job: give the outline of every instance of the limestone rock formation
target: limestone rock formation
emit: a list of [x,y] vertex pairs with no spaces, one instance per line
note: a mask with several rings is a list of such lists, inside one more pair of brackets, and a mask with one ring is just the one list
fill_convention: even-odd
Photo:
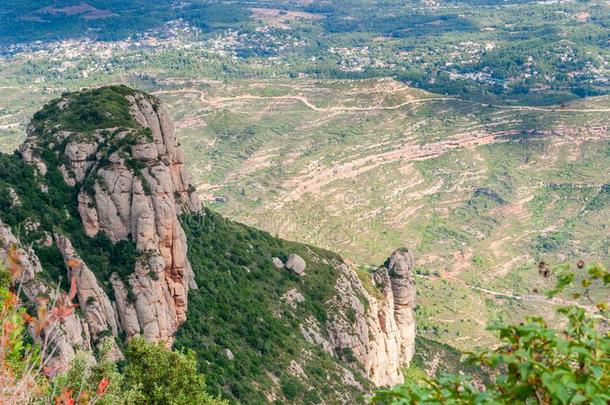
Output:
[[297,289],[293,288],[286,292],[282,297],[282,301],[286,302],[291,308],[296,309],[298,303],[304,302],[305,298]]
[[108,342],[110,346],[108,357],[113,360],[120,360],[122,355],[113,337],[118,336],[119,330],[116,314],[109,298],[99,284],[94,273],[89,268],[85,262],[77,255],[69,239],[62,235],[55,235],[55,242],[63,257],[67,270],[68,279],[75,279],[77,290],[77,297],[79,304],[85,315],[85,320],[88,327],[92,345],[101,346],[104,342]]
[[[21,285],[21,290],[28,303],[44,304],[38,300],[54,301],[60,291],[48,286],[35,276],[42,271],[39,260],[31,249],[23,247],[19,239],[14,236],[10,228],[0,221],[0,262],[6,263],[11,261],[19,268],[13,283]],[[54,326],[50,325],[44,328],[40,334],[31,334],[38,339],[48,338],[50,347],[54,348],[53,356],[47,361],[47,366],[59,371],[67,370],[76,353],[75,348],[92,349],[91,336],[88,323],[75,314],[71,314],[62,322]]]
[[301,276],[305,275],[306,264],[303,258],[295,254],[290,254],[286,262],[285,267],[295,273],[296,275]]
[[222,351],[226,358],[231,361],[235,359],[235,357],[233,353],[230,349],[226,348],[225,347]]
[[[91,98],[99,95],[124,106],[120,114],[113,110],[98,112],[99,103],[88,106],[78,99],[82,93],[68,94],[46,106],[42,113],[35,116],[28,128],[28,137],[20,149],[22,158],[35,167],[42,177],[50,166],[59,162],[58,169],[68,185],[78,188],[78,210],[86,233],[90,237],[102,232],[113,242],[132,239],[141,255],[132,274],[123,280],[115,274],[108,280],[113,288],[116,301],[113,305],[101,289],[93,288],[94,276],[85,263],[78,269],[79,297],[91,303],[91,311],[86,311],[94,335],[107,331],[115,335],[119,329],[125,332],[128,338],[139,334],[151,340],[170,343],[178,327],[186,318],[189,289],[197,288],[187,254],[186,237],[178,218],[181,213],[199,211],[201,207],[184,167],[184,154],[176,139],[173,125],[165,109],[155,97],[120,86],[93,90],[86,94]],[[91,108],[90,116],[99,117],[100,123],[89,129],[83,123],[70,121],[73,108]],[[57,243],[67,261],[76,256],[68,239],[58,238]],[[49,156],[40,152],[46,148],[56,154],[56,162],[47,161]],[[114,307],[119,314],[112,314]]]
[[282,260],[277,257],[273,257],[272,260],[273,266],[278,269],[280,269],[284,268],[284,264]]
[[[61,369],[67,366],[78,348],[94,350],[109,341],[111,358],[120,359],[122,355],[114,339],[137,336],[171,345],[176,331],[186,318],[189,291],[197,288],[188,258],[186,236],[178,217],[202,209],[184,167],[184,155],[176,139],[173,126],[163,106],[152,96],[123,87],[114,87],[66,94],[37,113],[28,128],[28,137],[20,149],[22,159],[34,167],[36,184],[55,197],[59,191],[76,196],[52,214],[73,229],[73,220],[80,218],[85,234],[96,239],[86,239],[79,233],[64,235],[56,232],[55,224],[45,223],[44,217],[22,221],[32,243],[57,246],[65,263],[62,275],[75,282],[80,315],[70,314],[52,338],[57,351],[52,363]],[[345,385],[367,390],[370,384],[360,377],[366,376],[377,386],[392,385],[403,381],[401,370],[412,359],[415,339],[413,259],[408,250],[402,249],[393,253],[384,266],[369,274],[359,274],[338,259],[300,253],[308,260],[291,253],[285,262],[273,256],[274,278],[288,271],[303,278],[283,277],[293,285],[280,296],[273,314],[280,318],[285,314],[279,308],[303,315],[299,328],[305,340],[335,357]],[[27,304],[33,306],[40,297],[54,297],[62,293],[35,274],[43,271],[34,251],[24,248],[8,227],[0,224],[0,257],[15,253],[23,270],[22,289]],[[114,266],[101,259],[105,265],[96,267],[82,247],[108,242],[102,235],[106,236],[119,253],[127,245],[128,266]],[[311,281],[335,279],[334,294],[324,295],[326,319],[303,311],[314,302]],[[288,373],[304,382],[310,378],[300,362],[292,361]],[[227,360],[240,359],[227,348],[222,352]],[[239,271],[255,272],[255,267],[238,266]],[[322,261],[325,278],[318,277]]]
[[415,284],[412,271],[414,267],[414,260],[412,254],[406,249],[398,249],[390,257],[387,264],[387,270],[389,274],[394,303],[394,316],[401,334],[401,356],[405,358],[412,358],[414,353],[415,331],[415,323],[414,310],[416,302],[416,295]]
[[405,249],[399,249],[392,254],[385,265],[370,274],[374,290],[367,290],[354,271],[343,263],[335,265],[340,274],[335,285],[336,295],[327,305],[335,310],[324,326],[328,336],[327,340],[320,331],[320,327],[314,319],[305,320],[301,326],[301,331],[306,340],[321,347],[329,353],[343,358],[348,362],[352,356],[363,368],[364,373],[376,386],[390,386],[403,382],[402,370],[413,358],[415,343],[415,321],[413,309],[415,302],[415,287],[412,276],[413,256]]

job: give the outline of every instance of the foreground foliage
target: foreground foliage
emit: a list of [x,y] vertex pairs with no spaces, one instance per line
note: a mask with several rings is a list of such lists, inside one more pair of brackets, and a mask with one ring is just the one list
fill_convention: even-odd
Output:
[[125,380],[133,390],[137,388],[145,404],[218,404],[223,402],[214,399],[206,393],[205,377],[197,372],[197,365],[193,352],[186,352],[169,351],[160,344],[150,344],[139,338],[130,342],[125,353],[127,364],[123,371]]
[[[610,273],[598,264],[585,265],[579,261],[580,274],[571,270],[569,266],[562,266],[556,269],[557,285],[548,295],[553,296],[567,289],[578,279],[585,292],[576,292],[572,294],[573,299],[585,296],[594,309],[577,303],[557,310],[565,318],[566,326],[559,329],[551,327],[541,318],[530,318],[524,323],[517,325],[495,325],[490,328],[498,333],[502,343],[498,348],[466,356],[466,362],[489,369],[494,381],[484,386],[467,375],[446,375],[436,380],[425,378],[422,383],[407,383],[391,390],[379,391],[373,399],[373,403],[428,404],[521,404],[530,403],[553,404],[607,404],[610,400],[610,335],[608,331],[608,319],[607,294],[610,283]],[[550,268],[541,262],[540,271],[544,277],[550,276]]]

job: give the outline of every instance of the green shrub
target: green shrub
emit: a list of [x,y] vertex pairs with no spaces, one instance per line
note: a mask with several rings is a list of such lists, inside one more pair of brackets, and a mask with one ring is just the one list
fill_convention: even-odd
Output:
[[283,394],[285,395],[288,400],[292,400],[296,399],[299,394],[303,391],[303,386],[297,381],[292,378],[287,377],[282,380],[282,386],[281,384]]
[[[333,398],[331,393],[324,395],[321,387],[329,385],[327,375],[333,377],[333,390],[349,391],[353,397],[359,396],[356,389],[342,384],[336,359],[305,341],[299,329],[301,321],[311,316],[323,321],[329,317],[327,301],[334,296],[334,286],[339,273],[331,263],[341,259],[333,253],[317,248],[275,238],[269,234],[228,220],[209,210],[205,210],[202,214],[184,215],[181,220],[187,236],[189,248],[188,254],[199,289],[189,291],[189,315],[176,335],[176,347],[194,349],[211,392],[242,403],[267,403],[266,393],[276,385],[270,374],[284,382],[289,377],[285,371],[292,361],[297,361],[308,374],[308,383],[316,391],[320,398]],[[271,262],[273,257],[285,258],[292,253],[300,255],[307,262],[307,276],[301,278],[284,269],[276,269]],[[305,298],[294,310],[282,302],[282,296],[293,287],[299,290]],[[285,399],[297,403],[305,402],[305,389],[295,392],[291,381],[286,387]],[[227,347],[235,354],[235,360],[229,360],[223,352]],[[310,351],[309,359],[304,359],[302,353],[304,347]],[[285,390],[280,386],[278,391],[282,394]],[[289,400],[288,396],[295,394],[295,398]],[[313,364],[319,372],[313,372]]]
[[213,398],[205,391],[205,381],[204,376],[198,373],[196,361],[193,352],[168,351],[162,344],[151,344],[139,338],[131,340],[125,351],[126,365],[123,371],[126,385],[139,391],[143,397],[142,404],[175,405],[200,404],[222,404],[223,402]]

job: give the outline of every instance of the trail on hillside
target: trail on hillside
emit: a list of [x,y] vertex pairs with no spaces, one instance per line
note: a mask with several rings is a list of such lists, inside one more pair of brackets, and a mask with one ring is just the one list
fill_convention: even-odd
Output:
[[[289,202],[298,200],[308,193],[321,193],[323,188],[335,181],[349,179],[393,161],[404,160],[414,161],[435,158],[455,149],[472,149],[482,145],[512,141],[523,135],[524,131],[518,130],[487,132],[485,130],[468,128],[467,130],[436,142],[425,144],[419,144],[413,139],[390,151],[372,154],[343,162],[337,161],[331,166],[309,167],[306,172],[302,172],[285,180],[279,187],[279,195],[273,208],[277,209]],[[391,110],[398,110],[406,106],[434,102],[452,101],[477,105],[502,111],[529,111],[549,113],[610,113],[610,108],[570,108],[558,106],[548,107],[490,104],[448,96],[410,99],[395,105],[378,105],[363,107],[338,106],[320,107],[303,95],[262,96],[247,94],[238,95],[233,97],[211,97],[207,91],[191,88],[183,89],[158,91],[153,94],[198,94],[200,102],[213,108],[226,106],[232,103],[246,100],[281,101],[296,101],[313,111],[323,113],[346,113]],[[597,309],[591,306],[557,297],[550,299],[543,295],[529,294],[520,295],[509,291],[498,291],[470,284],[454,275],[442,276],[459,283],[470,289],[487,295],[554,306],[565,305],[575,305],[595,314]],[[552,131],[531,131],[528,136],[560,136],[569,141],[574,139],[570,134],[557,134]],[[588,139],[596,139],[597,136],[581,135],[580,141]],[[419,275],[417,277],[431,278]]]
[[304,96],[298,95],[266,96],[249,95],[249,94],[230,97],[224,97],[206,98],[206,92],[198,89],[181,89],[179,90],[163,90],[152,93],[156,95],[163,94],[181,94],[196,93],[200,95],[200,102],[214,106],[218,106],[230,102],[244,100],[286,100],[299,101],[313,111],[329,113],[338,112],[358,112],[382,110],[394,110],[399,109],[408,105],[425,102],[438,101],[459,100],[452,97],[434,97],[408,100],[397,105],[385,106],[355,107],[342,106],[324,107],[318,107],[310,101]]
[[583,109],[559,107],[551,108],[538,107],[528,106],[520,106],[500,105],[479,103],[474,101],[468,101],[473,103],[477,103],[484,106],[489,106],[494,108],[524,111],[536,111],[545,112],[562,113],[566,112],[575,113],[591,113],[606,112],[610,112],[610,108],[595,109],[583,108]]
[[[439,157],[452,150],[465,149],[473,149],[480,146],[513,141],[525,133],[520,130],[509,130],[490,133],[479,131],[468,132],[456,134],[437,142],[422,144],[412,141],[390,151],[368,155],[352,160],[344,162],[337,162],[331,166],[322,166],[312,169],[308,167],[306,172],[287,179],[280,185],[280,190],[284,191],[282,201],[278,202],[278,206],[293,201],[297,201],[307,193],[319,194],[324,187],[338,180],[344,180],[353,178],[363,173],[389,163],[397,161],[420,161]],[[553,135],[546,131],[531,131],[526,134],[531,137],[540,137]],[[582,135],[579,140],[596,139],[595,135]]]
[[396,105],[386,106],[354,107],[341,106],[325,107],[319,107],[309,101],[306,97],[298,95],[280,96],[265,96],[243,95],[230,98],[218,98],[210,100],[206,100],[202,99],[202,102],[206,102],[213,105],[216,105],[237,100],[243,100],[247,99],[258,100],[272,100],[279,99],[299,101],[312,110],[318,112],[330,113],[337,112],[360,112],[371,111],[392,110],[396,110],[409,105],[427,102],[439,101],[458,100],[451,97],[434,97],[409,100]]
[[[483,145],[510,141],[524,134],[518,130],[491,132],[473,128],[451,136],[441,141],[421,145],[414,139],[400,145],[392,150],[380,153],[373,153],[350,161],[338,162],[331,166],[308,167],[306,171],[298,173],[282,182],[279,187],[280,192],[274,206],[276,209],[292,201],[297,201],[308,193],[319,194],[325,186],[336,181],[349,179],[388,163],[400,160],[414,161],[435,158],[455,149],[470,149]],[[432,97],[407,100],[398,104],[386,106],[382,105],[363,107],[334,106],[328,107],[319,107],[303,95],[263,96],[247,94],[230,97],[210,97],[207,91],[191,88],[172,90],[162,90],[153,94],[198,94],[201,103],[214,107],[218,107],[243,100],[257,100],[274,101],[283,100],[298,101],[313,111],[332,114],[386,110],[397,110],[406,106],[431,102],[454,101],[473,103],[489,108],[494,108],[506,111],[517,110],[562,113],[610,112],[610,108],[602,109],[549,108],[522,106],[507,106],[488,104],[451,97]],[[529,136],[541,136],[550,134],[533,131]]]
[[610,108],[593,109],[589,108],[579,109],[575,108],[555,107],[551,108],[528,106],[522,106],[504,105],[484,103],[476,101],[447,96],[443,97],[432,97],[409,100],[403,102],[395,105],[385,106],[353,107],[344,106],[318,107],[302,95],[260,96],[247,94],[231,97],[222,97],[206,98],[206,91],[189,88],[188,89],[170,90],[160,90],[152,94],[181,94],[196,93],[200,95],[200,102],[214,106],[218,106],[230,102],[242,100],[288,100],[299,101],[312,110],[318,112],[360,112],[371,111],[394,110],[400,109],[406,106],[420,103],[446,101],[457,101],[480,105],[483,107],[509,110],[528,111],[533,111],[557,113],[587,113],[610,112]]

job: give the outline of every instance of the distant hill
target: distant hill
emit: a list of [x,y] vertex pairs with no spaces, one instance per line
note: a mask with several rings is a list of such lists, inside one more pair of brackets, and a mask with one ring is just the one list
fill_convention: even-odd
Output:
[[[328,79],[363,79],[377,77],[391,77],[415,87],[440,94],[451,94],[472,100],[533,105],[549,105],[609,93],[608,75],[610,8],[605,1],[557,2],[476,0],[463,2],[330,0],[321,2],[241,0],[235,2],[166,0],[150,2],[139,0],[54,1],[8,2],[0,6],[0,53],[11,55],[23,49],[37,50],[55,42],[69,39],[111,41],[132,39],[120,47],[124,51],[145,37],[157,45],[165,40],[172,43],[173,54],[147,54],[146,60],[171,75],[193,76],[193,70],[207,71],[200,66],[220,62],[219,75],[244,78],[309,77]],[[113,61],[91,61],[93,68],[109,69],[114,63],[140,74],[146,67],[134,65],[132,58],[113,57]],[[88,56],[95,60],[108,52]],[[80,53],[87,47],[74,45]],[[178,33],[177,25],[186,29]],[[177,38],[184,46],[177,46]]]

